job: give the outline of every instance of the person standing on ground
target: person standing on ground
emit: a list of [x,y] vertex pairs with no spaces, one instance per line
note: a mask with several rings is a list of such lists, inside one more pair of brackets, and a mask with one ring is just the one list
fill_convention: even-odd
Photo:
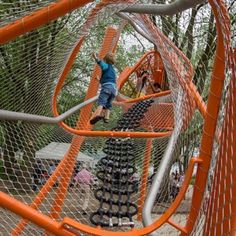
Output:
[[116,78],[116,74],[115,70],[113,66],[115,62],[114,55],[111,53],[107,53],[103,60],[98,59],[98,58],[95,53],[93,53],[93,57],[102,70],[102,74],[100,79],[101,89],[98,99],[98,114],[90,120],[90,124],[94,125],[96,123],[101,120],[102,120],[106,123],[110,122],[109,121],[111,108],[112,108],[112,102],[116,96],[117,92]]
[[86,164],[82,164],[82,169],[78,172],[74,178],[75,183],[74,184],[74,188],[78,187],[81,191],[81,193],[83,192],[84,197],[81,198],[82,202],[83,200],[82,209],[82,213],[83,215],[87,214],[87,211],[86,211],[88,207],[90,196],[90,188],[93,183],[94,179],[94,178],[91,172],[87,170],[87,168]]

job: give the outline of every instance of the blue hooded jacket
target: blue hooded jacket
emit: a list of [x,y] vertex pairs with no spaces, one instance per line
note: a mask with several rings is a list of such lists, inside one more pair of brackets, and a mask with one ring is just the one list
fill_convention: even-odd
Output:
[[116,85],[116,73],[112,64],[108,64],[101,60],[98,60],[97,63],[100,67],[102,71],[102,75],[100,81],[101,85],[105,84],[106,83],[112,84]]

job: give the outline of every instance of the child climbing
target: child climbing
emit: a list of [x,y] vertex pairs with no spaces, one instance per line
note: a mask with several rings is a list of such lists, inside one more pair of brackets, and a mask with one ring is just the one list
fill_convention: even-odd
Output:
[[93,53],[93,57],[102,70],[102,74],[100,79],[101,89],[98,99],[98,104],[99,106],[97,115],[90,120],[90,124],[94,125],[96,123],[101,120],[105,121],[104,122],[104,123],[108,123],[109,121],[110,113],[112,106],[112,102],[116,96],[117,92],[116,79],[116,73],[113,66],[115,62],[114,55],[111,53],[107,53],[103,60],[98,59],[98,58],[95,53]]

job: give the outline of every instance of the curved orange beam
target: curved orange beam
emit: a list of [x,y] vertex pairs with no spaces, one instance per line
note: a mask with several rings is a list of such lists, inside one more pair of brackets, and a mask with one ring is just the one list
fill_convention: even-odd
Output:
[[153,138],[170,136],[172,133],[172,131],[164,132],[141,132],[123,131],[100,131],[82,130],[77,130],[63,123],[61,125],[64,129],[73,134],[82,136],[101,137],[120,137],[139,138]]
[[[202,164],[202,160],[199,158],[192,158],[187,169],[184,182],[180,191],[175,200],[167,210],[160,218],[155,221],[150,225],[141,229],[135,230],[136,229],[126,232],[114,232],[92,227],[88,225],[83,224],[71,219],[66,217],[61,223],[55,221],[32,208],[11,197],[4,193],[0,192],[0,205],[6,208],[28,220],[30,220],[39,226],[43,227],[47,230],[52,232],[56,235],[61,236],[71,236],[75,234],[69,234],[64,227],[65,225],[73,227],[83,232],[88,233],[92,235],[103,236],[136,236],[147,235],[154,231],[165,223],[169,221],[169,219],[175,211],[179,206],[181,202],[184,197],[189,185],[192,175],[195,163]],[[185,229],[179,226],[179,230],[182,232],[190,232]],[[170,223],[172,225],[174,224],[171,220]],[[175,223],[175,227],[178,228],[178,227]]]
[[151,98],[155,98],[168,95],[172,93],[171,92],[170,90],[165,90],[167,91],[164,91],[157,93],[146,95],[145,96],[132,99],[124,100],[121,102],[114,102],[115,105],[118,105],[126,103],[135,103],[137,102],[146,100]]
[[[225,76],[225,68],[226,54],[227,50],[224,45],[230,45],[230,42],[225,41],[227,37],[223,36],[227,34],[230,35],[230,31],[229,20],[224,22],[226,28],[222,29],[221,26],[223,23],[219,19],[223,19],[221,14],[224,14],[224,18],[228,19],[229,19],[228,13],[224,12],[219,12],[219,1],[209,0],[212,9],[215,16],[217,31],[217,45],[211,81],[209,93],[207,109],[203,128],[203,132],[200,149],[200,157],[203,161],[202,168],[198,168],[196,176],[195,186],[193,191],[192,204],[186,226],[187,231],[191,232],[197,219],[203,197],[204,191],[206,185],[207,177],[211,161],[213,147],[217,124],[217,120],[219,112],[221,102],[222,92],[224,84]],[[220,1],[221,7],[226,8],[222,1]],[[181,236],[185,236],[186,234],[181,233]]]
[[153,50],[151,51],[150,51],[144,54],[138,61],[135,65],[128,70],[127,69],[127,74],[119,80],[117,81],[117,85],[119,89],[121,89],[126,81],[128,80],[129,76],[137,70],[146,58],[148,55],[153,54],[156,52]]
[[191,80],[189,84],[187,84],[190,89],[191,93],[193,96],[197,106],[199,110],[203,117],[204,119],[206,115],[206,105],[201,96],[197,90],[197,89],[193,82]]
[[84,42],[85,37],[82,37],[77,43],[72,52],[67,62],[55,88],[52,100],[52,108],[54,116],[58,116],[59,115],[57,109],[57,98],[65,80],[71,69],[78,53],[81,47],[83,42]]
[[85,5],[90,2],[92,2],[92,0],[69,0],[71,1],[66,0],[62,0],[55,3],[50,4],[50,5],[45,7],[30,14],[7,25],[0,28],[0,45],[7,43],[7,42],[16,38],[19,36],[24,34],[43,25],[60,17],[76,9]]
[[[110,137],[124,137],[145,138],[151,138],[168,136],[173,132],[159,132],[161,133],[153,132],[135,132],[127,131],[129,132],[121,131],[95,131],[87,130],[75,129],[69,126],[63,122],[59,124],[66,130],[71,133],[82,136],[90,136],[95,137],[93,136]],[[61,75],[54,91],[54,93],[52,101],[52,108],[54,116],[58,116],[59,114],[57,110],[57,98],[65,80],[74,62],[82,44],[85,38],[81,38],[73,50],[63,71]],[[128,103],[135,102],[151,98],[152,97],[158,97],[167,95],[171,93],[171,91],[166,91],[158,93],[144,96],[144,97],[139,98],[126,101],[124,102]]]
[[53,220],[49,217],[28,206],[5,193],[1,192],[0,193],[0,205],[5,208],[26,219],[31,221],[37,225],[58,236],[75,236],[75,234],[68,231],[60,227],[61,225],[60,223]]
[[[169,218],[172,216],[175,211],[179,206],[184,197],[190,183],[195,163],[202,164],[202,160],[198,158],[192,158],[190,161],[188,168],[186,172],[185,179],[179,193],[172,204],[171,205],[161,217],[155,221],[150,225],[138,230],[135,229],[131,231],[125,232],[114,232],[96,228],[80,223],[67,217],[66,216],[62,222],[61,229],[64,225],[68,225],[77,229],[78,229],[83,232],[88,233],[92,235],[103,236],[137,236],[148,235],[164,224],[168,222]],[[188,232],[185,228],[179,227],[175,224],[175,227],[179,229],[179,231],[184,232]],[[170,224],[173,225],[172,221],[170,221]]]

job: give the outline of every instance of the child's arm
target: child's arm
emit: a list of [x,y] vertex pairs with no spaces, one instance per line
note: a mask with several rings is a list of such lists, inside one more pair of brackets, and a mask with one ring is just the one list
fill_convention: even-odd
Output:
[[108,69],[108,65],[103,61],[99,59],[95,53],[92,54],[92,55],[95,60],[100,67],[101,67],[102,71],[107,70]]

